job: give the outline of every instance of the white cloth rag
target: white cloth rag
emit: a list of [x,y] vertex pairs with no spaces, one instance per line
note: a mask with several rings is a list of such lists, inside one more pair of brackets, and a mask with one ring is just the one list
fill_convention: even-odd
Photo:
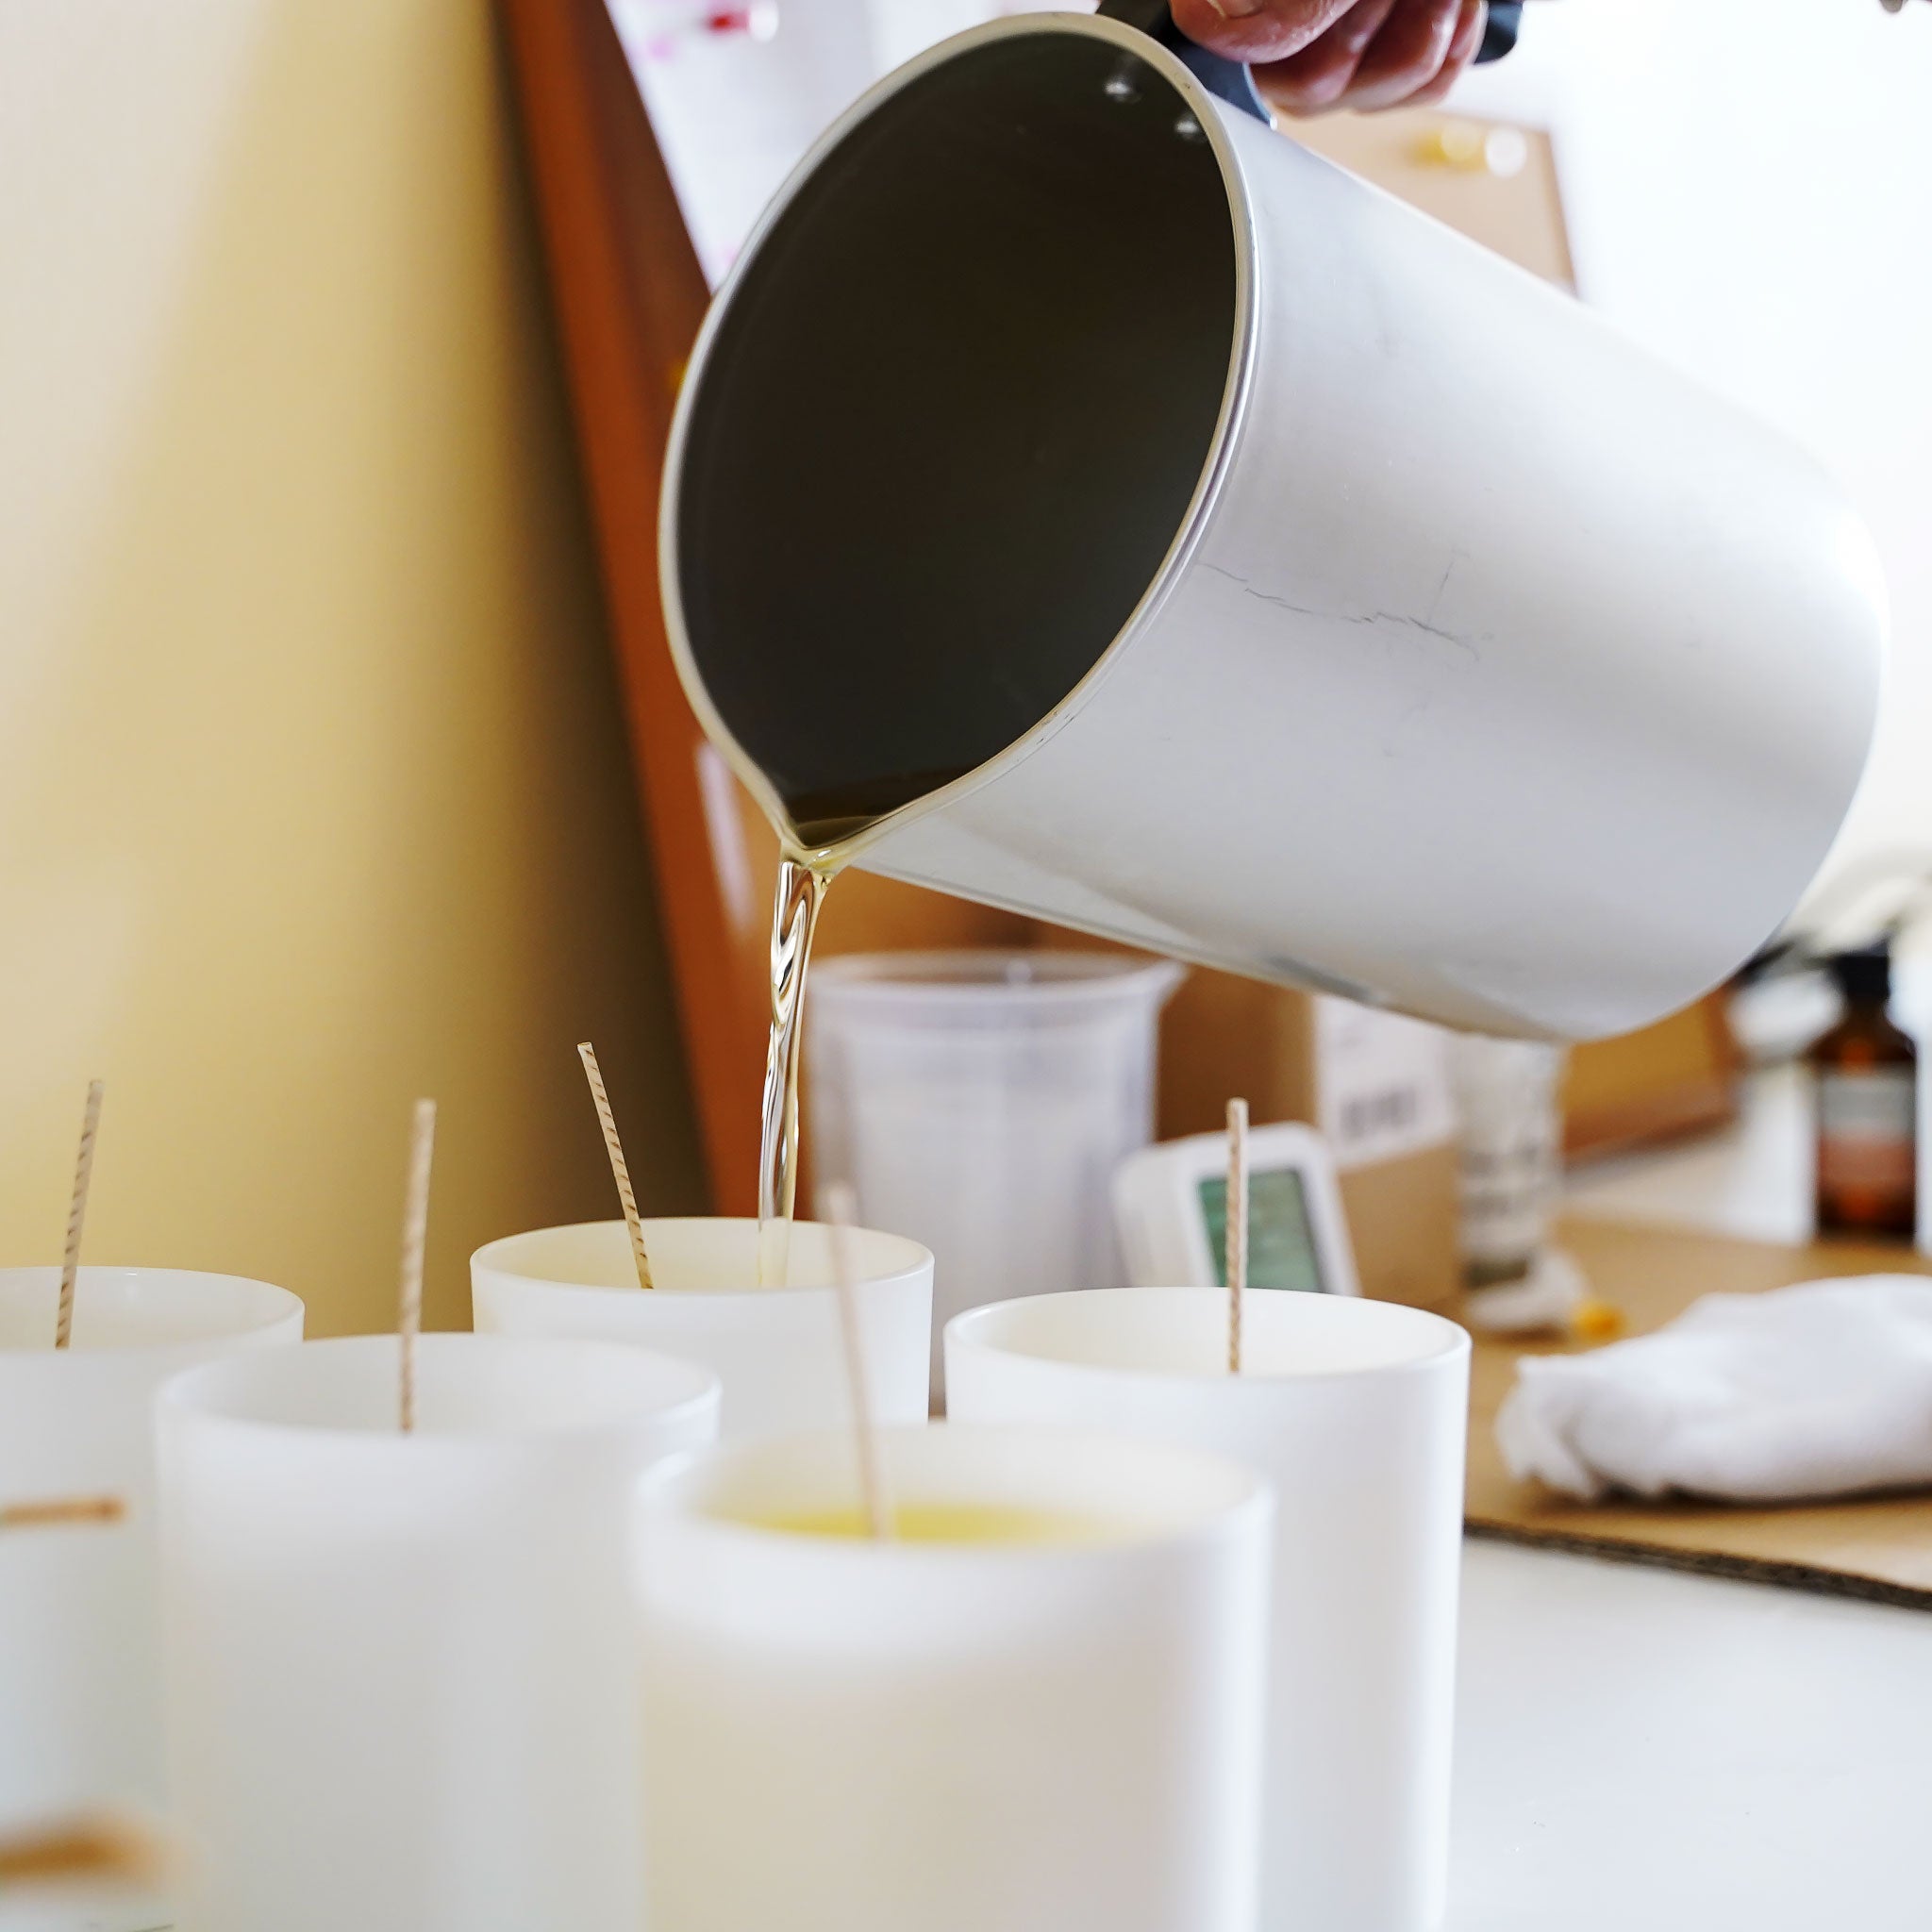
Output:
[[1881,1275],[1808,1283],[1757,1295],[1707,1295],[1657,1333],[1571,1357],[1526,1357],[1496,1420],[1496,1438],[1510,1473],[1587,1500],[1616,1488],[1650,1497],[1673,1491],[1717,1499],[1783,1501],[1932,1483],[1932,1278]]

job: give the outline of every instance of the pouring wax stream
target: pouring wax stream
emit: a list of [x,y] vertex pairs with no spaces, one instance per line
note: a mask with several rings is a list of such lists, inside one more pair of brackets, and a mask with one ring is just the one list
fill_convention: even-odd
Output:
[[778,826],[785,848],[778,874],[770,946],[770,1033],[762,1093],[760,1157],[758,1206],[759,1226],[758,1276],[761,1287],[785,1285],[796,1193],[799,1078],[803,1041],[803,1002],[813,938],[824,897],[840,864],[827,850],[808,859],[796,856],[784,825]]
[[860,839],[898,808],[962,774],[950,769],[886,782],[874,780],[831,793],[761,802],[781,843],[770,943],[769,1041],[761,1099],[760,1159],[758,1202],[759,1227],[758,1276],[761,1287],[785,1286],[789,1268],[791,1226],[795,1214],[804,998],[818,920],[832,881],[853,858]]

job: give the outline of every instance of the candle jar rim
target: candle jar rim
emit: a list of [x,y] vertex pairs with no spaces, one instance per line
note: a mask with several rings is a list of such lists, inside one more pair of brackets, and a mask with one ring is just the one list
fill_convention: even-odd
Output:
[[[426,1454],[472,1445],[564,1443],[648,1429],[716,1413],[722,1396],[718,1375],[703,1365],[656,1350],[597,1340],[432,1332],[417,1340],[417,1426],[407,1435],[397,1426],[401,1343],[394,1334],[320,1339],[289,1350],[257,1351],[191,1369],[163,1384],[158,1399],[163,1407],[204,1424],[281,1438],[383,1445],[403,1453]],[[508,1420],[489,1413],[491,1404],[507,1401]],[[453,1365],[466,1380],[453,1386]]]
[[[1243,1363],[1240,1375],[1229,1374],[1224,1354],[1229,1301],[1225,1288],[1154,1286],[1079,1290],[1000,1301],[964,1311],[946,1324],[943,1342],[948,1351],[974,1351],[1035,1362],[1057,1373],[1161,1385],[1226,1389],[1228,1400],[1260,1401],[1285,1390],[1435,1373],[1469,1357],[1471,1339],[1461,1324],[1433,1311],[1360,1297],[1252,1289],[1243,1295]],[[1108,1317],[1139,1319],[1139,1333],[1110,1355],[1095,1344],[1108,1335]],[[1199,1360],[1173,1366],[1158,1359],[1159,1349],[1180,1340]],[[1317,1341],[1331,1347],[1325,1359],[1312,1351],[1303,1359],[1282,1361],[1279,1350]]]
[[[881,1541],[795,1526],[784,1519],[860,1507],[851,1430],[819,1429],[723,1443],[669,1457],[640,1479],[640,1518],[752,1552],[791,1552],[798,1558],[840,1563],[1091,1560],[1243,1533],[1257,1515],[1273,1518],[1274,1490],[1264,1474],[1231,1457],[1138,1436],[1056,1425],[934,1422],[881,1429],[878,1443],[893,1505],[1004,1510],[1092,1531],[1060,1538],[912,1538]],[[1131,1478],[1136,1504],[1118,1501]],[[1091,1500],[1104,1487],[1108,1502]]]
[[[756,1217],[684,1216],[647,1218],[640,1223],[656,1283],[650,1292],[718,1300],[825,1292],[835,1287],[830,1225],[803,1218],[793,1220],[787,1281],[767,1287],[757,1282],[759,1224]],[[619,1219],[559,1224],[501,1237],[474,1251],[471,1269],[507,1283],[578,1291],[640,1292],[626,1225]],[[934,1263],[930,1250],[913,1239],[876,1228],[849,1228],[854,1267],[859,1286],[917,1285],[929,1277]],[[678,1281],[693,1246],[714,1237],[725,1239],[736,1252],[718,1272],[745,1278],[713,1282]],[[545,1245],[561,1249],[571,1257],[543,1264],[547,1272],[534,1272],[528,1254],[541,1256]]]
[[[198,1350],[212,1342],[261,1338],[285,1328],[299,1336],[305,1305],[290,1290],[255,1278],[219,1271],[89,1263],[76,1271],[74,1335],[70,1350],[57,1352],[64,1358],[99,1356],[122,1359]],[[16,1360],[41,1354],[54,1355],[60,1266],[53,1264],[0,1268],[0,1358]]]

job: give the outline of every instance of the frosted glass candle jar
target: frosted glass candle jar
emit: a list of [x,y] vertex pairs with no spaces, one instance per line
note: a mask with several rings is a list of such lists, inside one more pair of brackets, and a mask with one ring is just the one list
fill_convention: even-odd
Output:
[[1228,1296],[1223,1290],[1147,1288],[1068,1293],[1003,1303],[960,1315],[946,1329],[950,1409],[964,1422],[1052,1424],[1131,1431],[1235,1457],[1270,1476],[1277,1490],[1262,1920],[1263,1932],[1427,1932],[1444,1910],[1455,1647],[1470,1341],[1458,1325],[1421,1310],[1353,1298],[1252,1290],[1243,1299],[1243,1374],[1227,1374]]
[[177,1812],[188,1857],[186,1925],[209,1932],[632,1932],[639,1917],[636,1657],[627,1571],[632,1496],[639,1473],[659,1456],[715,1434],[717,1380],[699,1366],[610,1344],[434,1334],[421,1338],[415,1433],[397,1432],[398,1344],[393,1337],[349,1338],[198,1371],[169,1385],[158,1400],[161,1525],[171,1739]]
[[[472,1257],[474,1321],[478,1332],[595,1338],[639,1343],[706,1363],[724,1384],[722,1432],[726,1440],[844,1424],[851,1410],[827,1226],[801,1221],[792,1228],[786,1287],[758,1287],[757,1221],[719,1217],[648,1220],[642,1225],[656,1287],[640,1291],[625,1226],[619,1221],[550,1228],[491,1241]],[[874,1412],[886,1424],[921,1421],[926,1416],[934,1257],[916,1241],[874,1230],[852,1229],[850,1241]]]
[[655,1932],[1250,1932],[1253,1923],[1270,1502],[1264,1483],[1236,1465],[1167,1447],[1074,1433],[949,1426],[890,1431],[883,1444],[902,1534],[885,1544],[860,1538],[848,1436],[784,1437],[682,1460],[645,1478],[637,1557],[644,1654],[648,1925]]
[[20,1821],[113,1805],[158,1806],[162,1795],[160,1648],[154,1527],[153,1394],[158,1384],[186,1367],[262,1344],[300,1341],[303,1304],[286,1290],[241,1277],[163,1269],[82,1267],[77,1277],[72,1347],[56,1350],[58,1268],[0,1270],[0,1510],[76,1498],[113,1498],[125,1507],[120,1520],[0,1529],[0,1821]]

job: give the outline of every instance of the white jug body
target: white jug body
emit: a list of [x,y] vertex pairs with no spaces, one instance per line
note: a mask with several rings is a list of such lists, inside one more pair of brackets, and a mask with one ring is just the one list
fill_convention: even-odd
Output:
[[[834,125],[769,210],[706,324],[681,400],[667,466],[660,539],[673,652],[699,716],[769,809],[788,804],[708,676],[720,619],[696,610],[732,558],[692,521],[719,414],[705,402],[781,323],[784,264],[813,246],[862,247],[836,225],[855,142],[874,183],[941,135],[948,86],[971,87],[974,62],[1092,57],[1170,118],[1176,168],[1215,168],[1229,248],[1224,381],[1199,411],[1202,455],[1123,622],[1066,601],[1069,632],[1099,625],[1085,671],[985,758],[901,803],[851,842],[866,868],[1255,976],[1323,988],[1475,1029],[1584,1039],[1657,1019],[1723,979],[1777,926],[1816,872],[1855,792],[1874,726],[1886,619],[1876,555],[1856,513],[1806,454],[1622,340],[1580,304],[1213,99],[1163,48],[1110,20],[1035,14],[975,28],[891,75]],[[838,678],[839,628],[812,564],[798,620]],[[828,491],[874,454],[829,415],[821,432]],[[932,610],[982,594],[936,538]],[[1021,210],[1029,169],[1058,189],[1030,147],[1040,111],[1008,115]],[[1058,454],[1035,393],[1013,447],[1050,466]],[[997,323],[1005,250],[993,247],[967,278]],[[1097,571],[1085,511],[1069,501],[1069,570]],[[1182,258],[1198,242],[1148,214],[1146,250]],[[909,663],[922,648],[917,597],[895,587]],[[1094,224],[1124,192],[1096,168]],[[1148,491],[1123,483],[1123,525],[1147,510]],[[1041,598],[1073,598],[1025,552]],[[911,524],[896,525],[889,567],[903,574]],[[1174,336],[1223,325],[1191,308]],[[1122,354],[1100,328],[1089,335],[1094,358]],[[997,574],[1007,553],[991,542],[975,568]],[[995,148],[962,194],[1005,165]]]

